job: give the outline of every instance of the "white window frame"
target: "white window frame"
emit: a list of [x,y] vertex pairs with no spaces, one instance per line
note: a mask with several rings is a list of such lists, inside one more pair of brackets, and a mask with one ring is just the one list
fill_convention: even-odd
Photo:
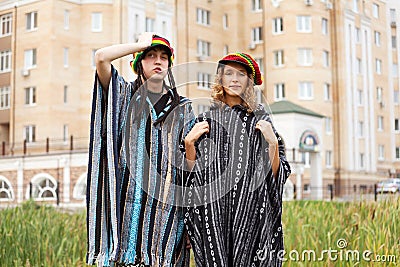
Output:
[[359,43],[357,44],[361,43],[361,32],[360,28],[356,27],[355,30],[355,39],[356,43]]
[[377,92],[377,96],[376,97],[378,98],[376,98],[378,102],[379,103],[383,101],[383,88],[381,87],[377,87],[376,92]]
[[212,77],[211,74],[203,72],[198,72],[197,75],[198,80],[197,81],[198,89],[203,89],[210,90],[211,86],[211,82]]
[[278,50],[276,50],[273,52],[274,56],[274,67],[283,67],[285,62],[284,57],[284,50],[282,49]]
[[329,67],[330,65],[329,55],[329,51],[323,50],[322,54],[323,64],[324,67]]
[[363,90],[359,89],[357,89],[357,100],[358,106],[363,106],[364,102],[364,94]]
[[210,11],[202,8],[197,8],[197,24],[207,26],[211,25],[210,24]]
[[37,67],[37,49],[35,48],[31,49],[29,49],[24,51],[24,65],[25,69],[31,69]]
[[394,90],[393,93],[393,101],[394,105],[398,105],[399,104],[400,94],[399,90]]
[[298,48],[298,65],[301,66],[312,66],[313,64],[313,52],[311,48]]
[[359,156],[359,163],[360,169],[364,169],[365,167],[365,157],[364,153],[360,153]]
[[377,118],[377,130],[381,132],[384,131],[384,117],[379,115]]
[[0,175],[0,192],[4,193],[4,194],[9,197],[1,198],[0,197],[0,202],[7,202],[12,201],[14,200],[14,196],[13,189],[9,181],[4,177]]
[[282,34],[284,32],[283,23],[283,17],[275,17],[277,18],[273,18],[272,23],[272,33],[275,34]]
[[227,55],[229,52],[229,46],[228,45],[224,45],[223,52],[224,55]]
[[197,43],[197,55],[200,56],[204,56],[209,57],[210,55],[210,51],[211,43],[207,41],[202,40],[198,40]]
[[300,15],[296,17],[296,26],[297,32],[302,33],[311,33],[312,31],[312,23],[311,16],[307,15]]
[[25,14],[26,20],[26,30],[29,31],[33,31],[37,29],[38,27],[38,13],[37,11],[33,11]]
[[0,37],[10,36],[12,33],[12,15],[13,14],[9,13],[0,16]]
[[398,64],[396,63],[392,63],[392,71],[393,77],[398,77]]
[[260,26],[258,27],[256,27],[252,28],[251,33],[251,41],[256,44],[259,43],[261,43],[263,40],[262,27]]
[[394,130],[397,134],[398,133],[400,132],[400,120],[399,118],[395,118],[394,121]]
[[381,47],[381,33],[377,31],[374,31],[374,39],[375,45],[379,47],[380,45]]
[[103,28],[103,14],[100,12],[92,12],[91,15],[91,28],[92,32],[102,32]]
[[323,35],[328,35],[329,30],[328,27],[328,19],[324,18],[322,18],[321,23],[321,31]]
[[353,11],[356,13],[360,12],[359,11],[359,0],[353,0]]
[[332,166],[332,151],[328,150],[327,149],[325,156],[325,167],[327,168],[331,168]]
[[376,59],[375,65],[376,67],[376,74],[378,74],[378,75],[382,74],[382,60],[380,59]]
[[310,100],[314,99],[313,88],[313,82],[307,81],[302,81],[298,83],[299,93],[299,99],[302,100]]
[[228,13],[227,15],[226,12],[223,16],[223,22],[222,20],[223,27],[224,29],[228,29],[229,27]]
[[362,60],[360,58],[356,58],[356,63],[355,61],[356,65],[356,70],[358,75],[361,75],[362,73]]
[[324,83],[324,100],[327,101],[331,101],[331,87],[329,83]]
[[92,49],[91,63],[92,69],[96,69],[95,52],[96,54],[97,49]]
[[362,121],[358,121],[357,123],[358,137],[360,138],[364,137],[364,122]]
[[24,90],[25,94],[25,98],[24,102],[26,106],[32,106],[36,105],[37,101],[37,94],[36,87],[32,86],[30,87],[26,87]]
[[155,20],[154,18],[146,17],[145,20],[145,31],[148,32],[154,32],[155,30]]
[[373,17],[378,19],[379,17],[379,5],[375,3],[373,3],[372,6],[372,13]]
[[66,104],[68,103],[68,85],[64,85],[63,94],[63,103]]
[[5,86],[0,88],[0,110],[5,109],[9,109],[10,107],[10,96],[11,92],[10,90],[10,86]]
[[70,26],[70,11],[68,10],[64,10],[64,30],[69,30]]
[[64,46],[63,52],[64,50],[63,57],[64,66],[65,68],[69,67],[69,48],[65,47]]
[[325,130],[326,134],[332,134],[332,118],[330,117],[325,117]]
[[397,37],[396,35],[392,35],[391,38],[391,43],[392,49],[397,49]]
[[69,133],[69,128],[67,124],[64,124],[63,127],[63,142],[66,143],[68,142],[69,138],[68,139]]
[[34,125],[26,125],[25,127],[24,125],[23,138],[23,139],[27,141],[27,143],[32,143],[36,142],[36,126]]
[[278,84],[274,84],[274,100],[276,101],[280,101],[285,99],[285,83],[276,83]]
[[12,54],[11,50],[5,50],[0,52],[0,73],[10,72],[12,68],[11,63],[12,65]]
[[255,60],[259,67],[261,73],[265,72],[264,71],[264,62],[263,58],[255,58]]
[[385,152],[384,149],[384,145],[378,145],[378,160],[383,161],[385,158],[385,154],[384,156]]
[[395,158],[396,160],[400,160],[400,147],[397,146],[395,149]]
[[252,0],[251,5],[252,3],[251,10],[257,12],[262,11],[261,2],[261,0]]

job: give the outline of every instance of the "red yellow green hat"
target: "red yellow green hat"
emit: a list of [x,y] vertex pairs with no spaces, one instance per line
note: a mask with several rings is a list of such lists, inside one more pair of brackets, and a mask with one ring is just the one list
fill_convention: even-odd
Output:
[[133,58],[134,58],[130,63],[132,69],[136,74],[137,72],[137,65],[138,61],[142,59],[143,55],[144,55],[152,48],[156,46],[161,46],[159,45],[166,47],[167,52],[169,56],[169,67],[171,67],[173,63],[174,55],[174,50],[170,45],[169,41],[165,38],[161,37],[157,35],[153,35],[152,42],[150,46],[144,50],[139,52],[134,53]]
[[254,81],[255,86],[256,85],[261,85],[262,83],[262,78],[260,70],[258,65],[254,58],[248,54],[244,53],[231,53],[221,58],[223,59],[219,60],[219,64],[225,65],[230,62],[235,62],[240,64],[244,66],[252,76]]

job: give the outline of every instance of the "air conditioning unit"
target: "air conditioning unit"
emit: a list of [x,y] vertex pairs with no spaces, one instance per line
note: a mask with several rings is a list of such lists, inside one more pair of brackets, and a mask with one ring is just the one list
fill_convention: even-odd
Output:
[[248,47],[250,50],[254,50],[256,48],[256,44],[254,42],[250,42],[248,46]]
[[313,0],[305,0],[305,4],[308,6],[314,5],[313,4]]
[[333,9],[333,5],[332,2],[328,2],[330,1],[326,2],[326,9],[328,10],[332,10]]
[[22,69],[21,71],[21,75],[25,77],[26,77],[30,75],[30,70],[28,69]]
[[198,55],[197,58],[199,61],[205,61],[206,60],[206,56],[202,55]]

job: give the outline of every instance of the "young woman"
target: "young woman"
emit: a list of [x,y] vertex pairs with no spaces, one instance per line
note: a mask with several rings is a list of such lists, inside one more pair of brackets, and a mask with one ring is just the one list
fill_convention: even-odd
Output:
[[[137,43],[121,44],[99,49],[96,53],[96,76],[93,96],[88,175],[87,208],[88,248],[87,263],[102,266],[114,265],[119,266],[188,266],[188,251],[185,245],[183,218],[182,210],[173,203],[175,193],[171,186],[180,182],[176,177],[175,166],[179,165],[175,148],[179,146],[180,137],[177,129],[183,129],[185,121],[193,118],[188,100],[178,95],[170,68],[173,60],[173,50],[167,39],[145,32]],[[133,82],[126,82],[112,65],[111,61],[131,54],[134,58],[131,65],[138,78]],[[169,87],[163,80],[168,75]]]
[[191,206],[185,214],[185,221],[193,250],[197,266],[281,266],[278,251],[283,250],[283,240],[281,220],[283,186],[290,173],[290,167],[285,158],[285,149],[283,141],[273,127],[270,117],[261,105],[257,106],[255,102],[254,85],[262,84],[261,76],[258,65],[250,55],[243,53],[228,54],[219,61],[215,84],[212,90],[213,103],[209,112],[203,113],[185,138],[185,146],[187,162],[193,168],[189,180],[191,191],[186,195]]

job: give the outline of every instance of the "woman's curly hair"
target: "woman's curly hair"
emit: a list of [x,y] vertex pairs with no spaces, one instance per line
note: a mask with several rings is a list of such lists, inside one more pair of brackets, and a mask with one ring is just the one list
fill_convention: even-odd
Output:
[[[246,108],[248,113],[249,113],[253,112],[257,107],[254,87],[254,83],[249,73],[247,73],[249,78],[247,87],[241,95],[242,101],[242,105]],[[224,72],[225,66],[224,64],[219,64],[215,78],[214,83],[211,88],[212,92],[212,98],[215,100],[221,101],[221,102],[225,103],[225,93],[224,89],[222,85],[222,77]]]

